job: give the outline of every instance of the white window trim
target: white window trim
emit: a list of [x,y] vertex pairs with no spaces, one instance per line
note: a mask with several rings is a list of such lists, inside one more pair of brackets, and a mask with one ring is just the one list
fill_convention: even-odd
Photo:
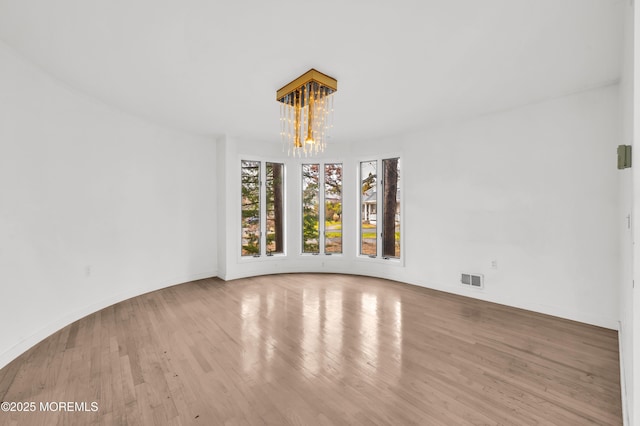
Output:
[[[381,155],[379,154],[356,158],[355,167],[357,177],[356,186],[356,192],[357,196],[356,203],[356,219],[355,223],[356,235],[355,259],[358,261],[378,263],[390,266],[399,266],[404,267],[405,261],[405,249],[406,229],[404,213],[405,209],[404,196],[404,164],[402,152],[392,152]],[[382,215],[381,217],[382,208],[376,202],[376,221],[379,226],[376,227],[376,256],[366,255],[361,254],[362,195],[361,193],[362,177],[361,162],[376,162],[376,195],[383,194],[383,179],[380,177],[383,171],[383,160],[397,158],[400,160],[400,182],[398,188],[400,192],[400,258],[383,257],[381,254],[382,248]]]
[[[345,237],[344,226],[344,180],[345,160],[339,160],[312,158],[301,159],[298,166],[298,173],[300,184],[300,189],[299,194],[300,198],[299,207],[299,230],[300,234],[299,243],[300,245],[299,256],[303,257],[318,256],[328,256],[332,258],[339,258],[344,256],[344,241]],[[342,253],[325,253],[325,204],[325,188],[324,173],[326,164],[340,164],[342,167],[343,178],[342,179],[342,203],[343,207],[342,224]],[[302,193],[303,189],[302,182],[302,171],[303,165],[309,165],[312,164],[318,164],[319,170],[319,192],[318,197],[319,213],[318,217],[319,225],[319,249],[318,253],[307,253],[303,252],[304,244],[303,221],[304,210]]]
[[[267,261],[281,260],[287,256],[288,247],[287,238],[288,223],[287,222],[287,204],[288,200],[287,191],[287,176],[289,164],[282,159],[275,159],[245,155],[238,156],[237,164],[239,165],[238,175],[240,178],[240,185],[242,185],[242,161],[260,162],[260,192],[259,196],[260,204],[260,255],[246,256],[242,256],[242,212],[241,208],[242,204],[242,197],[241,188],[237,188],[240,192],[238,205],[239,211],[236,217],[237,224],[236,229],[239,229],[239,244],[237,252],[238,263],[247,263]],[[284,165],[283,178],[283,216],[284,224],[283,229],[284,233],[283,238],[284,248],[282,253],[271,254],[267,254],[266,249],[266,183],[267,163],[275,163]]]

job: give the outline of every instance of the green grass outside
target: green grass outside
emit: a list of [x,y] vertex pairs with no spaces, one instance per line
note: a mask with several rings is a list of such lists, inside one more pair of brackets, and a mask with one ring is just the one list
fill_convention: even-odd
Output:
[[[367,239],[372,239],[376,238],[376,233],[363,233],[362,236],[362,238]],[[400,240],[400,234],[401,233],[397,232],[395,234],[395,240],[398,241]]]

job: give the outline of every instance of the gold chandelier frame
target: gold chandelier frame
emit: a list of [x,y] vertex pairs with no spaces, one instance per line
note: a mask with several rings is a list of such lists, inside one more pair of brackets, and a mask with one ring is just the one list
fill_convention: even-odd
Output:
[[333,95],[337,90],[337,80],[313,68],[277,91],[276,100],[281,103],[280,119],[281,125],[281,135],[283,143],[283,150],[286,146],[289,155],[298,156],[303,155],[307,156],[323,152],[326,146],[326,138],[328,130],[333,126]]

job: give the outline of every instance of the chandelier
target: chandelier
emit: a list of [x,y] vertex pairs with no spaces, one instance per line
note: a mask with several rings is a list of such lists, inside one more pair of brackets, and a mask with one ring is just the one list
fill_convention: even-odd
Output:
[[328,130],[333,126],[333,98],[332,94],[337,90],[337,80],[313,69],[312,69],[278,90],[276,98],[281,104],[280,109],[280,116],[281,134],[283,145],[283,150],[287,150],[288,155],[296,157],[308,156],[323,152],[326,146],[326,138]]

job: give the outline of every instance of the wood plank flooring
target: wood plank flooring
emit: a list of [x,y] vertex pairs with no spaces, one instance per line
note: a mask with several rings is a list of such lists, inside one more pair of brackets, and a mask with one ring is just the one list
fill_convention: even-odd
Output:
[[[538,425],[622,425],[617,332],[521,310],[380,279],[353,276],[314,274],[283,274],[225,282],[214,278],[171,287],[125,301],[77,321],[37,345],[0,371],[0,401],[36,403],[36,412],[0,412],[0,425],[258,425],[375,425]],[[86,402],[81,411],[40,410],[39,402]],[[99,410],[92,412],[90,403],[96,402]]]

